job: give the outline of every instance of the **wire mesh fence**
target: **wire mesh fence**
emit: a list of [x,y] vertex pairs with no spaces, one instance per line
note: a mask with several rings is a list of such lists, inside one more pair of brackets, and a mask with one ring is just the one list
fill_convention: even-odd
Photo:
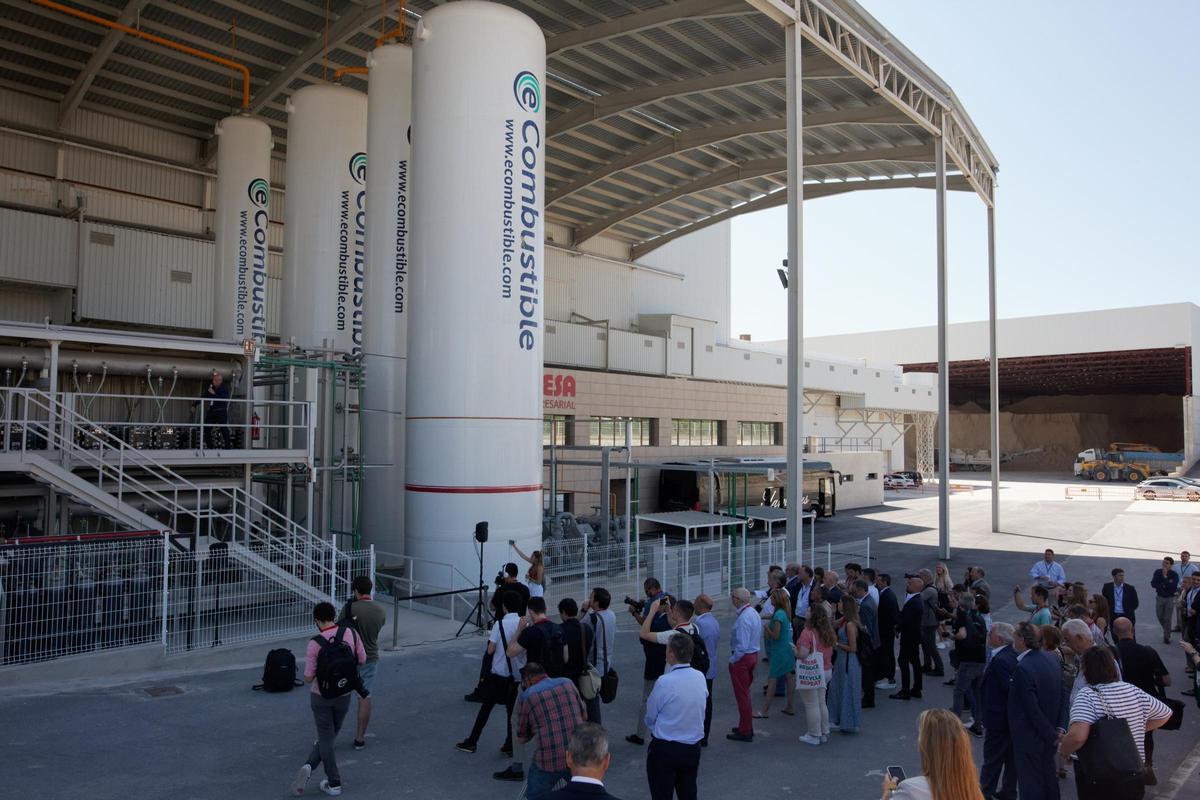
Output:
[[332,590],[309,586],[295,565],[281,565],[247,551],[239,553],[218,543],[201,552],[179,550],[162,534],[104,537],[91,541],[28,543],[0,547],[0,667],[106,650],[152,645],[171,653],[305,633],[310,627],[314,602],[344,599],[355,576],[373,574],[372,550],[339,551],[332,554]]
[[163,644],[167,653],[178,653],[190,650],[304,634],[312,628],[312,609],[316,602],[330,601],[338,608],[349,597],[354,577],[373,574],[373,554],[371,550],[333,551],[322,558],[331,562],[332,586],[314,587],[298,564],[273,562],[264,557],[250,558],[215,544],[204,552],[169,550],[167,591],[165,595],[166,623],[163,634]]
[[40,661],[73,654],[146,644],[159,640],[161,628],[164,540],[160,534],[92,543],[62,543],[0,547],[0,664],[9,665]]
[[624,598],[640,599],[644,596],[643,581],[654,576],[669,594],[690,599],[702,593],[721,599],[733,588],[764,580],[768,565],[786,563],[787,541],[783,536],[765,538],[741,537],[686,544],[661,536],[641,538],[636,544],[620,542],[584,548],[582,539],[569,541],[555,540],[543,543],[542,551],[546,561],[547,593],[556,598],[571,597],[583,600],[593,588],[603,587],[611,594],[615,606]]

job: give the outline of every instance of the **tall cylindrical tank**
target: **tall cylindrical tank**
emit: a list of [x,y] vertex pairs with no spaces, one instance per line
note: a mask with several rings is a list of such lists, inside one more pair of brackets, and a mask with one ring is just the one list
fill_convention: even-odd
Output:
[[270,187],[269,182],[271,152],[273,144],[272,132],[268,124],[247,114],[239,114],[222,119],[214,129],[218,137],[215,219],[213,333],[215,339],[238,341],[249,339],[265,342],[267,327],[267,265]]
[[519,11],[479,0],[464,0],[430,9],[414,35],[412,271],[410,289],[406,462],[406,550],[415,557],[451,563],[469,577],[477,574],[478,562],[472,534],[477,521],[491,523],[485,568],[491,575],[509,556],[507,540],[515,540],[526,552],[540,546],[542,509],[541,398],[543,351],[542,307],[545,116],[542,91],[545,73],[545,40],[538,26]]
[[364,360],[365,380],[361,418],[365,464],[361,525],[365,538],[383,552],[404,553],[404,426],[409,255],[409,174],[412,74],[412,49],[405,45],[387,44],[368,55],[367,222],[366,314],[364,336]]
[[330,341],[335,349],[358,354],[362,349],[364,314],[367,98],[363,93],[338,85],[313,84],[299,89],[289,97],[286,175],[284,273],[280,333],[284,342],[292,338],[302,347],[318,347]]

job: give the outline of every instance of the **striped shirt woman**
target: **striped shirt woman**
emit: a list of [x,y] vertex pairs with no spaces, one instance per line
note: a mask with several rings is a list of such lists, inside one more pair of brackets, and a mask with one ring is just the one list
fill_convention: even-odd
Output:
[[1070,720],[1072,725],[1083,722],[1089,726],[1105,716],[1114,716],[1125,720],[1129,726],[1141,758],[1145,759],[1144,741],[1148,720],[1168,720],[1172,714],[1171,709],[1161,701],[1129,683],[1113,682],[1096,685],[1090,685],[1078,692],[1071,706]]

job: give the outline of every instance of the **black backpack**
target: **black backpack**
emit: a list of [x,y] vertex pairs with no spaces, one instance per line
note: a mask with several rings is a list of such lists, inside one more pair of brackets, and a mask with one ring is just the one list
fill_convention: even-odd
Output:
[[545,663],[543,663],[547,676],[552,678],[563,677],[567,676],[567,664],[564,654],[565,643],[561,627],[553,623],[549,623],[544,633],[546,638],[544,657]]
[[251,689],[269,692],[285,692],[302,685],[302,681],[296,679],[297,669],[295,656],[289,649],[279,648],[270,651],[267,655],[264,665],[262,676],[262,682]]
[[355,690],[359,684],[357,658],[354,650],[350,643],[344,639],[347,629],[346,625],[340,624],[334,637],[330,640],[320,635],[311,638],[320,647],[316,665],[316,681],[320,693],[324,698],[331,699],[339,697]]
[[703,674],[707,673],[711,665],[710,657],[703,639],[696,632],[688,633],[693,643],[693,654],[690,662],[690,666]]
[[1103,696],[1095,687],[1087,687],[1094,692],[1105,714],[1092,723],[1088,739],[1078,754],[1081,766],[1093,789],[1104,787],[1115,796],[1117,791],[1142,785],[1143,777],[1143,764],[1129,724],[1125,719],[1114,716]]

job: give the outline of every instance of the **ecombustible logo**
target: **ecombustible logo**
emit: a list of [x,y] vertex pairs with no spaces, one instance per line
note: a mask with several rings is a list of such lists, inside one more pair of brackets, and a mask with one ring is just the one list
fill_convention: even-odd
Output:
[[365,180],[367,164],[367,155],[361,151],[353,155],[349,162],[349,170],[352,177],[358,184],[365,184]]
[[266,208],[269,202],[270,190],[268,181],[260,178],[251,181],[248,186],[248,194],[249,198],[254,205],[259,208]]
[[518,73],[514,81],[513,89],[515,99],[520,107],[532,113],[536,113],[540,109],[541,101],[541,91],[540,84],[536,76],[528,70]]

